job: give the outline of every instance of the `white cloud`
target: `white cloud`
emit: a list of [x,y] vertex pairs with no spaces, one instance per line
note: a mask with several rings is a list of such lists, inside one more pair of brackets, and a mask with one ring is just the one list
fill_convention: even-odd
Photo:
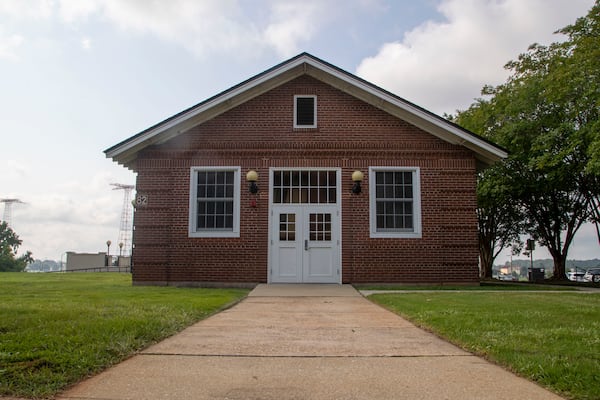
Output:
[[24,39],[21,35],[15,34],[3,36],[0,30],[0,60],[4,59],[11,61],[18,61],[19,57],[17,51],[24,41]]
[[533,42],[549,43],[560,39],[553,32],[585,14],[593,4],[593,0],[443,0],[437,9],[444,16],[444,22],[428,21],[405,34],[401,41],[385,43],[375,56],[364,59],[356,70],[358,75],[436,113],[450,112],[468,107],[485,84],[499,84],[505,80],[509,73],[502,68],[509,60],[514,59]]
[[86,19],[92,14],[98,10],[100,3],[96,0],[60,0],[59,5],[59,14],[62,20],[70,23]]
[[[31,168],[30,166],[18,161],[10,159],[0,160],[0,186],[8,185],[14,182],[24,180],[28,178],[30,174]],[[0,196],[7,195],[4,193],[0,193]]]
[[7,15],[15,19],[44,19],[49,18],[52,14],[54,5],[54,1],[50,0],[0,0],[0,15]]
[[272,49],[281,56],[289,56],[297,52],[301,44],[311,39],[323,25],[324,21],[337,14],[330,9],[333,3],[329,1],[270,0],[260,2],[249,7],[261,7],[260,15],[266,17],[252,22],[241,4],[235,0],[182,0],[160,1],[130,0],[39,0],[20,1],[0,0],[0,15],[4,14],[16,19],[36,19],[57,17],[63,22],[75,26],[79,23],[94,17],[114,25],[125,32],[141,35],[152,35],[165,42],[173,43],[184,48],[199,57],[220,53],[248,56]]
[[318,22],[321,17],[328,14],[323,8],[323,2],[319,3],[303,1],[297,1],[293,2],[274,3],[271,10],[271,21],[264,31],[264,35],[266,42],[273,46],[279,54],[286,56],[290,56],[298,52],[299,43],[308,41],[314,35],[318,29]]
[[81,39],[81,45],[84,50],[91,50],[92,44],[91,40],[89,37],[85,37]]
[[262,23],[251,22],[238,2],[234,1],[212,0],[208,1],[180,0],[164,2],[128,1],[116,0],[104,0],[102,4],[103,14],[110,20],[124,30],[144,34],[152,34],[166,41],[172,42],[184,47],[200,57],[210,53],[230,53],[246,55],[273,48],[279,55],[288,56],[296,52],[301,42],[309,40],[317,31],[317,22],[322,16],[331,14],[324,11],[330,3],[319,1],[276,1],[259,3],[265,8],[268,18]]

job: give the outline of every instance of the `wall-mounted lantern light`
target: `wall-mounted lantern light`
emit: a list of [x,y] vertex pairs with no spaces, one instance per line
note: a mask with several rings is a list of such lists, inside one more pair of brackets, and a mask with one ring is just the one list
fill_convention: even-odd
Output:
[[254,170],[249,170],[246,176],[246,179],[249,183],[249,192],[253,194],[257,193],[259,189],[256,183],[258,180],[258,173]]
[[355,194],[360,194],[361,192],[361,183],[363,179],[364,176],[362,172],[358,170],[357,170],[352,173],[352,180],[354,184],[352,188],[352,192]]

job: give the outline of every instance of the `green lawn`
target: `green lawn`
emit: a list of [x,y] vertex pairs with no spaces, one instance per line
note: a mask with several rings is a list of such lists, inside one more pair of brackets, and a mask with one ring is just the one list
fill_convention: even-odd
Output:
[[425,293],[381,294],[370,296],[372,300],[407,318],[417,325],[430,330],[469,351],[487,358],[568,398],[577,399],[600,399],[600,293],[587,294],[577,293],[541,293],[507,292],[497,293],[475,292],[429,292]]
[[69,385],[98,372],[126,358],[136,351],[173,334],[245,296],[248,290],[199,289],[164,287],[131,287],[131,275],[111,273],[34,274],[20,273],[0,273],[0,396],[7,395],[35,398],[51,396]]

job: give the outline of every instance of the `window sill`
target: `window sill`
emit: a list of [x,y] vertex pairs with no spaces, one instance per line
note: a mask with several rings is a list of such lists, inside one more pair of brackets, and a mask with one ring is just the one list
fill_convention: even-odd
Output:
[[225,231],[198,231],[194,232],[190,231],[187,236],[190,238],[239,238],[240,236],[239,232]]
[[401,239],[418,239],[422,238],[421,232],[370,232],[370,238],[380,238]]

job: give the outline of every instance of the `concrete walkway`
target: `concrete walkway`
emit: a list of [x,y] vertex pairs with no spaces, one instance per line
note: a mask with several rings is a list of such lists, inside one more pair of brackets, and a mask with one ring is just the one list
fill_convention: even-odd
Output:
[[60,399],[368,399],[561,399],[556,395],[441,340],[365,299],[349,285],[259,285],[246,299],[230,309],[208,318],[62,394]]

